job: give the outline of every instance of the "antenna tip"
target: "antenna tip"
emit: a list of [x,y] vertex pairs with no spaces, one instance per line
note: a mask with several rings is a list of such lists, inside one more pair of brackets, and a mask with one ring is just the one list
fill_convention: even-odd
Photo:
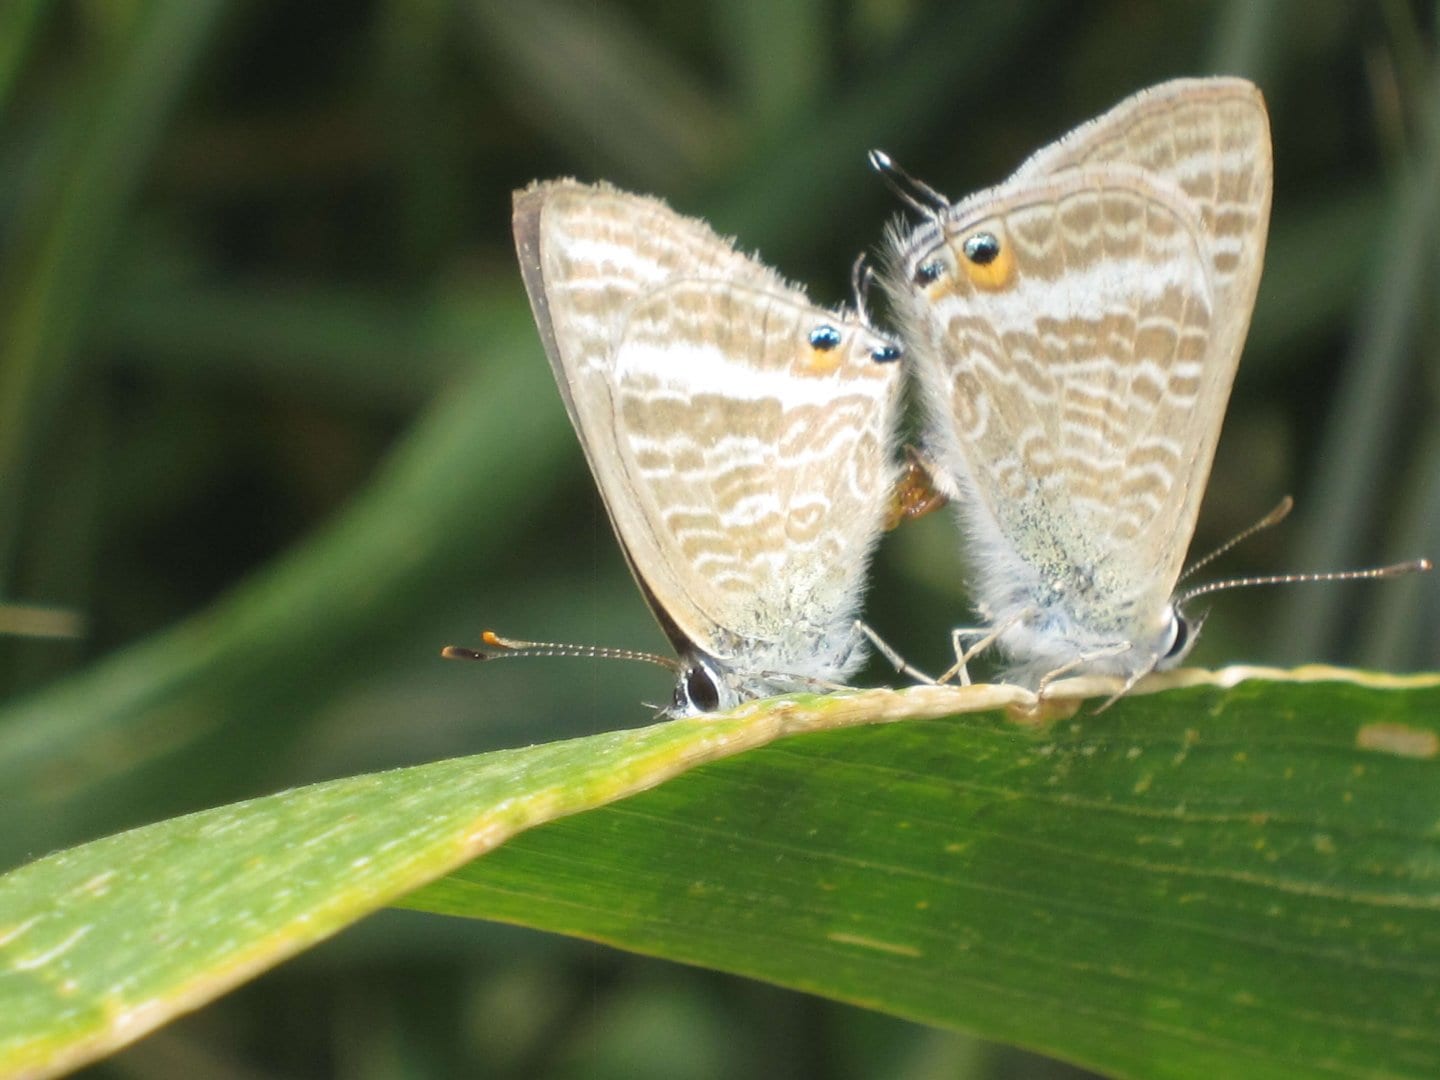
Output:
[[1414,573],[1422,573],[1430,571],[1434,565],[1430,559],[1423,557],[1381,568],[1379,574],[1386,577],[1407,575]]
[[889,172],[894,170],[893,160],[885,151],[875,148],[868,152],[868,161],[872,168],[879,172]]
[[455,659],[484,660],[489,658],[484,654],[468,648],[453,645],[444,647],[441,651],[441,657],[445,659]]

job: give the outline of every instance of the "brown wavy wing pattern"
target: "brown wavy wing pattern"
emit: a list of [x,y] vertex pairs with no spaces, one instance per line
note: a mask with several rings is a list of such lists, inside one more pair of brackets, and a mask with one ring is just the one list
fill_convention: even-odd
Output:
[[[767,671],[840,681],[864,658],[850,627],[859,605],[870,551],[879,537],[893,471],[888,452],[900,380],[899,364],[878,364],[869,353],[886,343],[861,325],[810,305],[803,292],[717,235],[703,222],[677,214],[660,201],[562,180],[533,186],[515,198],[515,232],[525,281],[550,361],[623,549],[659,620],[681,653],[695,646],[746,676]],[[838,347],[812,348],[808,336],[824,325],[841,335]]]
[[659,200],[627,193],[606,185],[590,185],[566,180],[533,184],[514,196],[513,223],[522,273],[549,359],[573,421],[578,422],[573,387],[590,377],[605,378],[610,353],[624,325],[629,306],[646,293],[680,276],[727,281],[793,294],[797,292],[770,268],[741,253],[702,222],[679,215]]
[[1221,308],[1236,312],[1241,341],[1247,328],[1263,262],[1272,191],[1273,170],[1269,124],[1261,93],[1254,85],[1240,78],[1178,79],[1141,92],[1032,156],[1012,177],[1011,183],[1030,177],[1054,175],[1065,169],[1114,162],[1139,168],[1152,177],[1177,185],[1197,208]]
[[1140,168],[1150,177],[1177,185],[1196,207],[1200,223],[1198,235],[1214,283],[1217,318],[1198,410],[1212,422],[1195,461],[1200,473],[1183,514],[1187,541],[1193,530],[1236,369],[1250,323],[1264,261],[1273,187],[1273,163],[1268,117],[1260,91],[1246,80],[1233,78],[1178,79],[1141,92],[1031,157],[1010,181],[1112,162]]
[[988,205],[962,232],[995,235],[1013,263],[1002,288],[972,281],[962,268],[932,284],[923,299],[933,335],[928,355],[941,358],[921,368],[928,392],[950,420],[938,438],[946,461],[964,461],[976,497],[1030,572],[1042,582],[1067,582],[1072,606],[1091,614],[1092,626],[1124,633],[1139,610],[1160,610],[1169,594],[1187,538],[1175,536],[1195,450],[1194,431],[1212,319],[1212,289],[1194,234],[1195,222],[1187,205],[1137,172],[1079,172]]
[[[620,469],[638,510],[637,521],[664,566],[682,569],[675,584],[688,607],[740,639],[763,642],[795,637],[802,650],[829,632],[849,629],[895,475],[887,448],[896,366],[876,363],[870,354],[881,342],[867,331],[785,296],[721,282],[684,281],[662,289],[634,306],[615,354],[614,386]],[[821,352],[810,345],[808,337],[818,324],[832,325],[844,334],[840,345]]]

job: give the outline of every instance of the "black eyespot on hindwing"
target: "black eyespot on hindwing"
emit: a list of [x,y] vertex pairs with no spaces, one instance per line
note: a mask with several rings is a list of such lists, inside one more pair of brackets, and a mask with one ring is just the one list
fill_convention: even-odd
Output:
[[919,265],[914,272],[914,283],[921,287],[926,287],[941,277],[944,271],[943,263],[938,260],[930,260]]
[[998,258],[1001,252],[1000,240],[991,232],[977,232],[964,240],[962,247],[965,257],[975,264],[982,266],[988,265]]

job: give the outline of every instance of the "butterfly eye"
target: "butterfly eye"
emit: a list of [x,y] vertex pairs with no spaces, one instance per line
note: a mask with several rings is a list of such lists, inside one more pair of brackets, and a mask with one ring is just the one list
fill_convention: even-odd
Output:
[[675,692],[675,705],[680,711],[706,713],[713,712],[719,707],[720,701],[719,689],[710,671],[701,663],[696,662],[687,668]]
[[811,331],[808,339],[811,346],[817,350],[828,351],[838,347],[842,341],[842,334],[835,328],[828,325],[822,325]]
[[942,262],[938,260],[929,260],[916,268],[913,279],[915,284],[923,288],[931,284],[940,278],[945,270]]
[[962,249],[966,258],[980,266],[987,266],[995,261],[1001,255],[1001,245],[999,240],[993,233],[985,232],[979,232],[967,238],[963,243]]
[[897,361],[903,356],[903,351],[898,345],[888,344],[872,349],[871,359],[879,363],[889,363]]
[[1179,611],[1172,613],[1175,625],[1173,642],[1161,661],[1175,661],[1184,656],[1189,646],[1192,632],[1189,621]]

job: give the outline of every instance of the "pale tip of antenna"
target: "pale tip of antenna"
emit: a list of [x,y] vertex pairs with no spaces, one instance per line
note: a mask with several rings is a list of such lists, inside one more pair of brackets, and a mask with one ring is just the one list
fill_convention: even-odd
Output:
[[1261,527],[1270,527],[1279,523],[1289,516],[1294,507],[1294,498],[1288,494],[1283,496],[1274,509],[1262,520]]
[[1429,558],[1418,558],[1378,568],[1372,572],[1372,576],[1384,578],[1403,576],[1415,573],[1422,573],[1430,571],[1434,565]]
[[894,170],[894,161],[885,151],[875,148],[869,151],[867,157],[872,168],[880,172],[889,172]]

